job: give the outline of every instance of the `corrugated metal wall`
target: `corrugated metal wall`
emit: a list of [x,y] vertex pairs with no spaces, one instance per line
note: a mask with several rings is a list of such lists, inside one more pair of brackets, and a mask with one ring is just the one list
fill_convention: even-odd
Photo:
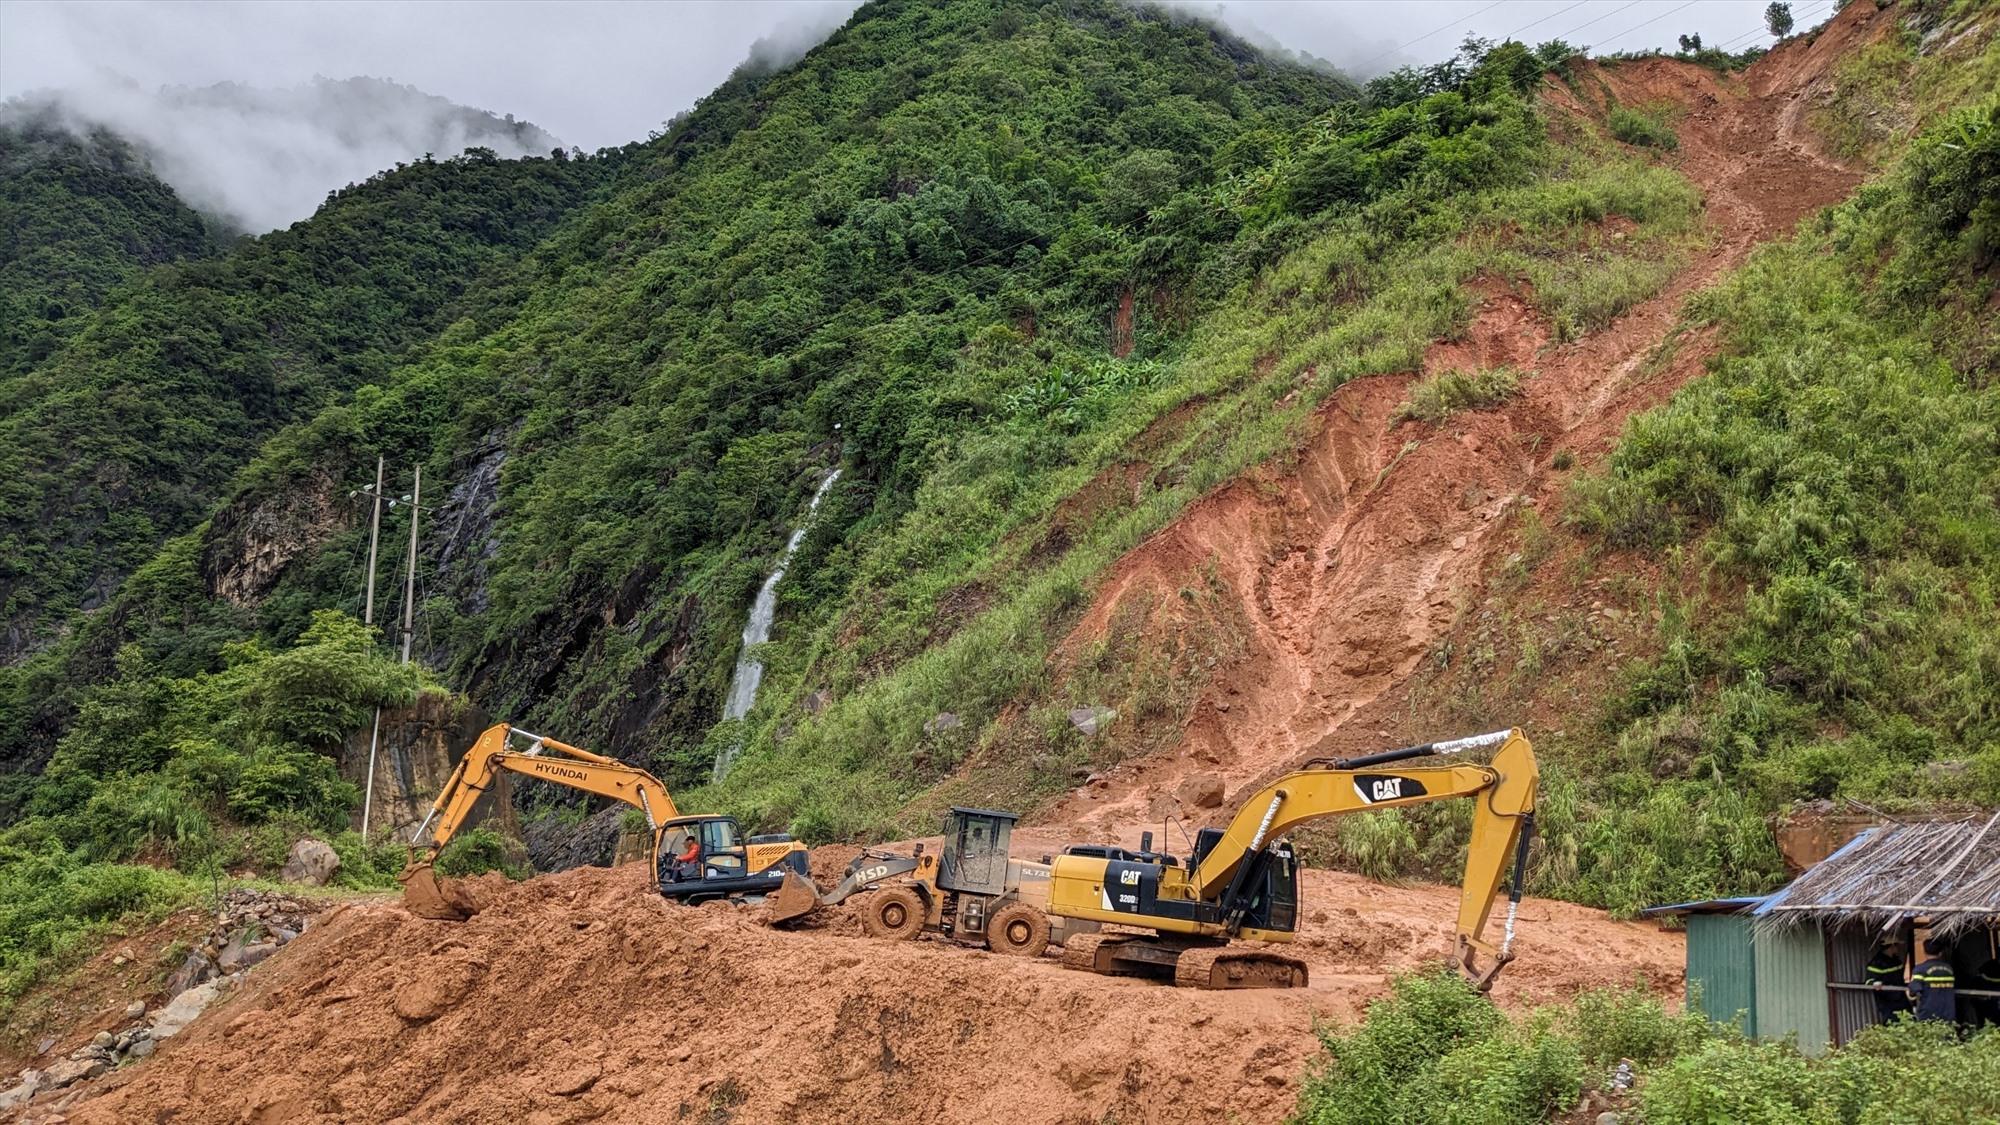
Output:
[[[1873,940],[1867,931],[1847,930],[1829,934],[1825,940],[1832,981],[1864,983],[1866,979],[1865,967],[1873,951]],[[1861,1030],[1878,1022],[1875,1001],[1871,994],[1847,990],[1833,990],[1833,1045],[1843,1045]]]
[[1727,1023],[1742,1015],[1744,1032],[1755,1036],[1759,1030],[1756,1015],[1756,965],[1751,942],[1751,918],[1733,914],[1694,914],[1687,916],[1687,984],[1691,1004],[1698,990],[1700,1010],[1715,1022]]
[[1774,1040],[1796,1033],[1799,1050],[1812,1057],[1825,1053],[1830,1041],[1830,1015],[1827,982],[1827,956],[1822,936],[1817,927],[1793,927],[1765,932],[1754,943],[1756,1035]]

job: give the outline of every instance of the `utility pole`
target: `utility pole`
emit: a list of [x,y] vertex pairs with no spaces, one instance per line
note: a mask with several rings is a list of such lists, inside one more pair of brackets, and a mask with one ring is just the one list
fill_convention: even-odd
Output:
[[385,458],[378,456],[378,467],[372,497],[372,509],[365,598],[364,603],[364,625],[372,625],[377,563],[377,552],[384,480]]
[[[378,455],[378,467],[372,497],[372,508],[365,597],[364,602],[364,625],[372,627],[380,524],[383,496],[385,458]],[[378,755],[381,709],[378,704],[374,710],[365,788],[363,813],[360,826],[364,844],[367,840],[372,810],[372,799]]]
[[414,607],[414,581],[417,551],[419,524],[422,510],[421,501],[421,466],[417,465],[415,471],[411,501],[411,524],[406,576],[401,662],[406,664],[410,662],[413,637]]

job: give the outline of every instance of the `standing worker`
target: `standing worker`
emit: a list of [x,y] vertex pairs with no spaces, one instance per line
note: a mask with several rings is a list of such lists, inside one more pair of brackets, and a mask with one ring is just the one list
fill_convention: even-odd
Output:
[[1956,1020],[1955,972],[1948,959],[1950,948],[1942,939],[1932,936],[1925,939],[1923,947],[1927,959],[1917,966],[1910,976],[1908,991],[1914,1004],[1916,1019],[1949,1022]]
[[1865,981],[1871,987],[1879,1023],[1890,1023],[1899,1015],[1910,1011],[1911,1005],[1906,981],[1907,945],[1901,937],[1893,934],[1882,939],[1864,969]]

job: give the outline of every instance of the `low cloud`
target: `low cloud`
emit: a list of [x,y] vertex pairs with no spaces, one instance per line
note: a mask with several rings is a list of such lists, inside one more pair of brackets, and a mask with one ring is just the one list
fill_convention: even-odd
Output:
[[159,175],[194,207],[250,234],[276,229],[311,215],[329,192],[428,153],[442,159],[476,146],[490,148],[503,158],[547,153],[560,142],[534,125],[472,109],[394,82],[361,78],[335,81],[323,79],[292,88],[264,89],[231,83],[144,91],[132,83],[112,80],[65,90],[39,92],[8,102],[7,113],[51,115],[76,132],[102,127],[123,137],[145,152]]

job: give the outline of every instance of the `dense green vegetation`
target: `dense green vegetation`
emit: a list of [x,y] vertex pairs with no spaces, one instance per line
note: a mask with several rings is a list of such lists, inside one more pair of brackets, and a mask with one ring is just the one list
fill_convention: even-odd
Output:
[[[1473,306],[1473,278],[1521,279],[1565,335],[1583,334],[1656,289],[1698,240],[1699,198],[1682,178],[1587,139],[1552,145],[1533,106],[1521,95],[1564,50],[1472,43],[1451,72],[1455,88],[1430,91],[1406,74],[1369,88],[1370,105],[1335,108],[1220,197],[1235,235],[1224,256],[1260,268],[1204,274],[1230,285],[1154,370],[1094,375],[1077,402],[1102,401],[1107,383],[1123,396],[1116,410],[1078,411],[1063,428],[1018,415],[943,450],[908,513],[853,554],[852,588],[834,608],[808,601],[849,557],[808,537],[794,627],[768,646],[767,699],[744,730],[716,730],[714,739],[748,738],[738,769],[713,798],[765,822],[788,823],[815,837],[921,827],[927,812],[898,821],[904,803],[969,764],[975,776],[953,782],[958,797],[1018,804],[1068,788],[1076,772],[1146,749],[1147,731],[1172,726],[1173,696],[1216,655],[1204,637],[1174,657],[1105,650],[1096,675],[1053,689],[1044,664],[1100,570],[1215,484],[1288,449],[1331,390],[1357,375],[1414,368],[1430,340],[1459,331]],[[1148,459],[1154,468],[1136,492],[1105,498],[1095,518],[1050,537],[1051,512],[1152,434],[1154,423],[1195,410]],[[971,377],[1020,355],[1025,343],[1005,326],[994,326],[958,361]],[[1067,722],[1068,710],[1098,701],[1129,717],[1111,738],[1088,744]],[[834,703],[814,718],[797,719],[788,702],[823,687]],[[1611,214],[1631,220],[1632,235],[1612,245],[1600,222]],[[939,736],[924,723],[945,710],[965,724]],[[967,600],[986,606],[976,618],[952,620],[953,607]]]
[[47,359],[108,292],[147,267],[202,255],[211,250],[211,232],[203,220],[152,174],[144,158],[128,143],[102,130],[81,137],[64,128],[43,109],[12,103],[0,108],[0,382]]
[[1610,721],[1610,743],[1574,789],[1552,788],[1553,803],[1577,802],[1576,866],[1544,874],[1552,890],[1621,907],[1767,885],[1780,874],[1763,819],[1790,800],[1846,796],[1880,806],[1939,801],[2000,802],[2000,384],[1992,376],[2000,339],[1991,310],[2000,237],[2000,111],[1992,100],[1950,116],[1917,140],[1895,170],[1698,300],[1694,321],[1718,326],[1725,344],[1709,375],[1631,425],[1605,473],[1579,484],[1567,518],[1605,545],[1642,545],[1706,570],[1708,591],[1666,607],[1663,653],[1634,667]]
[[344,861],[340,876],[348,885],[382,885],[402,865],[400,848],[368,849],[345,827],[360,794],[339,775],[329,754],[354,730],[366,727],[373,706],[410,703],[420,688],[417,670],[381,654],[372,631],[337,613],[322,612],[293,646],[273,651],[254,639],[227,645],[221,669],[185,678],[124,678],[93,694],[38,779],[6,774],[0,807],[11,806],[0,846],[0,1007],[100,924],[128,911],[157,912],[180,904],[205,883],[192,877],[245,869],[274,873],[294,839],[306,834],[332,838]]
[[[226,256],[182,262],[152,273],[73,329],[52,355],[0,383],[0,613],[9,629],[0,653],[11,659],[42,645],[70,611],[96,609],[169,536],[184,533],[210,512],[229,478],[274,431],[332,404],[347,391],[380,378],[407,350],[444,325],[443,316],[493,317],[516,296],[495,275],[580,201],[605,162],[550,159],[506,162],[477,154],[403,167],[334,194],[313,221],[242,244]],[[44,237],[47,276],[58,282],[69,269],[88,272],[90,241],[76,235],[70,244]],[[41,192],[26,202],[85,222],[114,195],[108,189],[66,209],[54,205],[79,193]]]
[[1934,1122],[1972,1122],[2000,1115],[2000,1031],[1989,1029],[1963,1042],[1949,1028],[1909,1021],[1871,1029],[1822,1059],[1807,1059],[1789,1044],[1748,1041],[1731,1028],[1709,1025],[1700,1015],[1672,1014],[1644,991],[1610,990],[1583,994],[1570,1002],[1511,1019],[1449,969],[1398,978],[1392,998],[1371,1004],[1366,1019],[1354,1027],[1321,1030],[1325,1053],[1302,1091],[1296,1120],[1305,1125],[1540,1122],[1568,1118],[1584,1091],[1610,1091],[1615,1067],[1628,1060],[1638,1078],[1634,1091],[1613,1098],[1627,1114],[1652,1125]]

